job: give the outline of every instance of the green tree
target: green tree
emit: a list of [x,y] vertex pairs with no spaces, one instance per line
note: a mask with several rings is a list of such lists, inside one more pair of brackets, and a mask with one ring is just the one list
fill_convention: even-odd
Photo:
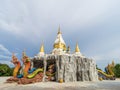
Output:
[[116,64],[114,68],[114,73],[116,77],[120,78],[120,64]]
[[96,69],[98,70],[102,70],[97,66],[99,65],[96,65]]
[[6,64],[0,64],[0,76],[11,76],[13,72],[13,69],[11,68]]

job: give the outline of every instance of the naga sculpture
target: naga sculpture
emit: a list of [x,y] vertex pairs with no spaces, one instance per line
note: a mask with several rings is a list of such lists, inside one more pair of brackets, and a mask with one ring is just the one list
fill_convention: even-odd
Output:
[[[43,68],[37,68],[39,69],[32,68],[30,71],[31,65],[31,63],[29,57],[24,53],[26,52],[23,52],[23,56],[22,59],[23,63],[23,67],[21,69],[21,64],[17,57],[13,54],[12,56],[12,60],[11,61],[15,66],[14,70],[13,71],[13,77],[10,78],[5,81],[8,83],[17,82],[19,84],[27,84],[31,83],[38,82],[42,81],[43,77]],[[21,70],[22,73],[20,73]]]
[[23,73],[23,77],[26,78],[29,73],[28,72],[30,69],[31,65],[29,57],[24,53],[26,52],[23,52],[23,56],[22,59],[24,66]]
[[115,65],[113,60],[112,63],[113,64],[108,64],[107,68],[106,66],[105,68],[105,72],[101,71],[103,70],[98,70],[99,81],[100,80],[115,80],[115,76],[113,70]]
[[[31,68],[31,64],[30,59],[25,53],[24,51],[23,54],[22,60],[24,65],[23,72],[23,78],[20,78],[18,82],[18,84],[28,84],[36,82],[41,82],[43,78],[43,69],[41,68],[37,68],[39,69],[32,68],[32,70]],[[30,72],[30,68],[31,70],[31,71]],[[34,70],[33,71],[33,69],[34,69]]]
[[7,78],[7,82],[14,82],[18,81],[18,80],[17,76],[21,67],[21,64],[17,57],[13,54],[15,53],[13,53],[11,62],[15,65],[15,67],[13,71],[13,77],[12,77],[8,79]]

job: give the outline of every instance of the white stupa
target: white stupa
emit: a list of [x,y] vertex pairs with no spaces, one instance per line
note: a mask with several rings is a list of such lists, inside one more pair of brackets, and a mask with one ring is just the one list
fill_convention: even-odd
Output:
[[52,54],[65,54],[66,50],[66,45],[64,40],[63,39],[62,34],[60,30],[60,28],[59,26],[57,36],[53,46],[53,49]]
[[40,49],[39,53],[35,56],[35,58],[39,58],[44,56],[45,55],[44,50],[44,45],[42,44],[40,48]]
[[76,44],[74,56],[75,55],[82,57],[86,57],[85,56],[81,54],[78,44],[77,42]]

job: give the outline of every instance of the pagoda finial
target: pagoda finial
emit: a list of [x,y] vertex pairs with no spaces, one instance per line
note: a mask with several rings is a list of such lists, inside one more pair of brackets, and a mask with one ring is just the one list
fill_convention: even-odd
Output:
[[40,52],[44,52],[44,44],[42,44],[40,48]]
[[58,30],[58,34],[61,34],[60,27],[60,26],[59,24]]
[[76,45],[75,52],[80,52],[80,50],[77,42]]

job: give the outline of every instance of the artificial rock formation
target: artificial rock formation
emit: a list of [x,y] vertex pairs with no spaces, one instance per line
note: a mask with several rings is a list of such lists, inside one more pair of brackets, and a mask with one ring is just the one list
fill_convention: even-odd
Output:
[[96,65],[94,61],[94,60],[86,58],[83,58],[79,56],[71,55],[73,54],[69,55],[65,54],[67,55],[47,55],[38,60],[35,59],[35,57],[32,61],[35,63],[34,67],[38,68],[38,66],[39,66],[41,62],[39,61],[43,61],[44,73],[45,71],[43,78],[44,76],[43,80],[44,79],[43,81],[46,81],[46,75],[47,69],[49,66],[50,65],[54,64],[55,66],[55,73],[54,77],[56,81],[58,81],[62,80],[64,82],[68,82],[83,81],[94,81],[98,80],[97,70],[96,69]]

